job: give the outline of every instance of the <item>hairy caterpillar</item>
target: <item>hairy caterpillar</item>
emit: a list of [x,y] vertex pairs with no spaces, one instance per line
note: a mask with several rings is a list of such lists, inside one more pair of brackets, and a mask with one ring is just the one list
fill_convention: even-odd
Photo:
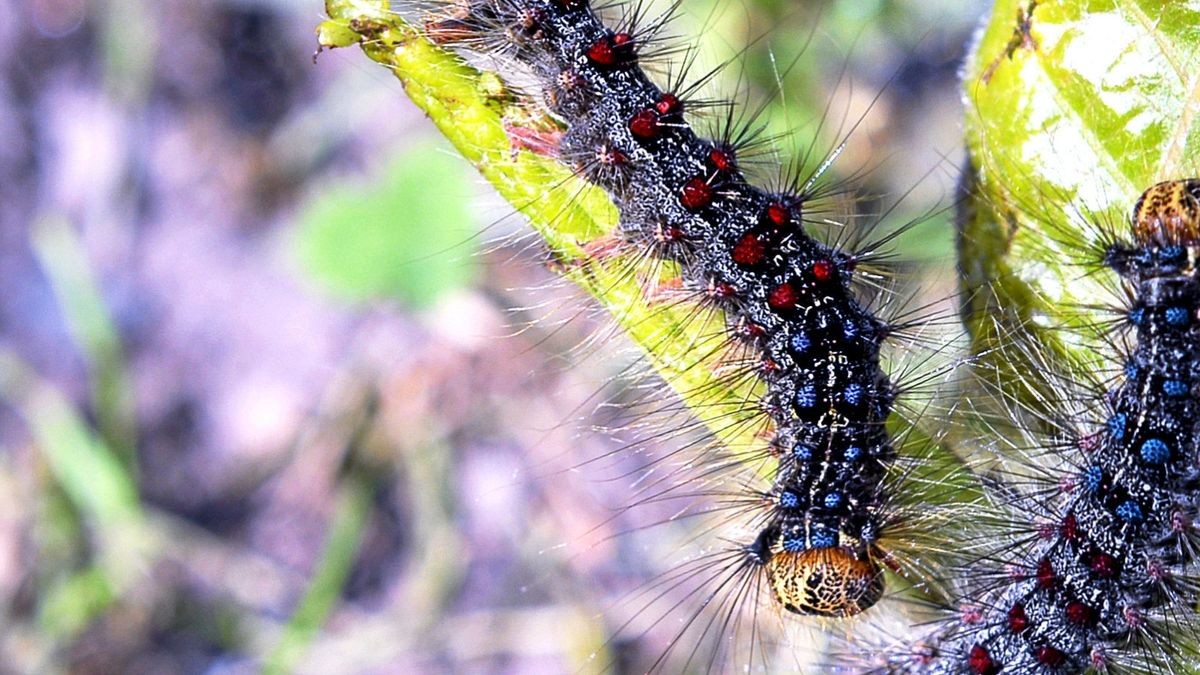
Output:
[[[716,354],[729,386],[747,383],[735,424],[756,429],[752,460],[768,465],[771,483],[718,494],[753,533],[684,570],[684,575],[707,577],[711,587],[700,592],[701,605],[716,601],[721,619],[695,630],[738,629],[737,606],[764,602],[795,613],[845,618],[871,608],[883,594],[884,566],[908,573],[897,550],[880,542],[911,518],[915,510],[904,506],[895,485],[914,477],[914,461],[898,466],[895,444],[885,425],[898,389],[880,368],[880,345],[889,334],[902,333],[908,326],[884,321],[868,310],[856,287],[879,283],[875,268],[893,234],[859,246],[848,246],[836,232],[825,244],[813,236],[825,227],[813,205],[822,190],[806,180],[786,179],[770,192],[753,186],[738,167],[749,136],[732,125],[710,141],[697,137],[686,121],[698,102],[682,86],[663,92],[638,67],[638,47],[656,46],[660,20],[643,27],[631,20],[610,31],[583,2],[505,1],[433,3],[433,15],[421,15],[427,34],[436,41],[510,59],[528,71],[562,125],[508,124],[505,131],[522,155],[531,147],[565,161],[578,174],[608,191],[621,214],[619,231],[586,254],[603,259],[623,250],[644,266],[635,272],[691,315],[715,315],[714,336],[699,347]],[[728,461],[704,456],[707,473],[729,470]],[[370,27],[361,34],[382,35],[388,28]]]
[[[960,610],[950,628],[892,661],[885,671],[932,673],[1063,673],[1126,667],[1136,670],[1170,667],[1190,646],[1173,636],[1192,634],[1195,629],[1190,607],[1195,604],[1197,486],[1195,382],[1200,374],[1196,337],[1200,296],[1195,263],[1200,253],[1200,181],[1188,179],[1157,184],[1143,193],[1132,210],[1127,241],[1115,238],[1103,249],[1101,261],[1120,276],[1131,297],[1123,319],[1137,335],[1123,361],[1121,384],[1100,396],[1098,420],[1082,424],[1072,415],[1064,423],[1082,426],[1052,448],[1062,455],[1062,477],[1025,477],[1041,486],[1016,503],[1025,513],[1011,516],[1020,533],[1014,552],[999,551],[972,566]],[[1070,398],[1043,400],[1047,406],[1065,406]]]
[[[1028,15],[1039,4],[1029,4],[1024,18],[1019,19],[1019,28],[1014,32],[1014,39],[1008,43],[1007,54],[998,56],[994,62],[995,67],[989,67],[985,74],[985,79],[1002,79],[1004,69],[1001,65],[1004,58],[1011,60],[1024,49],[1036,48],[1038,40],[1027,27],[1030,22]],[[617,183],[622,179],[623,172],[620,166],[623,162],[615,155],[608,153],[583,153],[579,158],[593,166],[583,165],[583,173],[596,180]],[[461,40],[462,34],[460,25],[450,25],[451,40]],[[492,41],[492,44],[511,44],[510,38],[500,41]],[[1047,651],[1046,658],[1054,658],[1054,652]],[[637,30],[629,30],[629,35],[636,34]],[[1045,470],[1044,466],[1039,470]]]
[[[1194,667],[1195,509],[1194,344],[1193,265],[1195,192],[1195,165],[1186,149],[1193,125],[1186,82],[1155,89],[1164,70],[1196,61],[1185,32],[1194,28],[1197,13],[1182,7],[1001,2],[966,71],[972,191],[962,215],[963,280],[974,289],[964,315],[978,345],[1000,345],[982,371],[1000,408],[980,426],[980,465],[996,466],[990,490],[998,505],[970,562],[955,574],[956,600],[945,608],[944,627],[919,640],[908,628],[896,634],[905,643],[889,656],[860,654],[855,670],[952,673],[1189,672]],[[1079,66],[1085,53],[1090,79],[1063,65]]]
[[809,192],[797,181],[768,192],[748,183],[738,167],[737,133],[730,131],[714,142],[697,137],[683,115],[692,103],[675,92],[660,90],[637,66],[639,49],[653,42],[658,26],[609,29],[583,1],[508,0],[454,3],[444,18],[431,20],[426,29],[438,41],[492,44],[491,51],[505,50],[541,82],[550,110],[566,125],[556,153],[578,172],[610,194],[621,213],[619,243],[679,266],[681,291],[724,312],[730,340],[766,388],[759,405],[774,426],[768,451],[779,459],[771,487],[752,497],[764,503],[756,537],[736,548],[731,576],[761,570],[773,597],[784,608],[803,615],[850,616],[871,607],[883,594],[880,539],[889,519],[886,475],[896,456],[885,427],[897,391],[879,366],[879,346],[892,328],[869,313],[850,292],[855,269],[873,263],[872,245],[857,253],[815,241],[807,232]]

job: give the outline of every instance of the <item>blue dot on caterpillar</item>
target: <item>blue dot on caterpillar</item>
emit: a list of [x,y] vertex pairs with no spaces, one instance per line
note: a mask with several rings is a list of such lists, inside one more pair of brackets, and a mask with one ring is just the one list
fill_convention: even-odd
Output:
[[603,24],[584,0],[463,0],[447,3],[447,16],[431,19],[425,29],[435,41],[505,54],[528,67],[542,84],[545,104],[566,127],[556,149],[561,160],[609,193],[621,214],[620,236],[682,266],[684,280],[727,314],[731,337],[759,351],[767,391],[761,406],[773,421],[779,463],[771,490],[770,511],[755,540],[741,549],[743,569],[761,572],[776,603],[794,613],[835,617],[853,616],[873,606],[884,594],[883,560],[878,544],[890,501],[885,478],[897,455],[885,426],[897,389],[880,368],[879,349],[890,329],[857,301],[850,288],[857,256],[814,240],[802,225],[807,196],[799,185],[770,192],[751,185],[738,168],[736,143],[699,138],[685,120],[686,97],[658,88],[638,66],[639,48],[654,37],[629,26],[615,31]]

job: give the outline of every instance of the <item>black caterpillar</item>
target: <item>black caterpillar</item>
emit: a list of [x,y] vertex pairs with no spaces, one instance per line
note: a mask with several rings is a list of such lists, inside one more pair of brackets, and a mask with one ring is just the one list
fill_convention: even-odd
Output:
[[752,498],[765,509],[756,526],[759,534],[738,549],[731,577],[762,572],[777,604],[795,613],[836,617],[855,615],[873,606],[884,595],[883,554],[878,543],[891,518],[886,477],[898,454],[885,426],[898,391],[880,367],[880,347],[890,328],[858,302],[851,287],[856,268],[869,257],[818,242],[806,232],[806,204],[812,196],[796,186],[770,192],[750,184],[738,166],[738,143],[700,138],[684,119],[691,103],[683,93],[660,90],[638,65],[639,51],[652,43],[657,24],[648,30],[607,28],[584,0],[465,0],[447,5],[425,28],[433,40],[469,48],[488,45],[531,71],[545,94],[545,106],[566,126],[556,152],[579,173],[608,192],[620,211],[619,235],[629,244],[682,268],[683,288],[724,313],[731,340],[747,349],[767,390],[759,405],[775,425],[768,451],[779,460],[772,486]]
[[1109,238],[1101,262],[1118,274],[1131,300],[1121,322],[1135,335],[1125,359],[1121,382],[1102,397],[1102,413],[1093,427],[1082,431],[1050,451],[1063,454],[1069,473],[1060,480],[1046,478],[1036,512],[1019,514],[1017,540],[1029,542],[1017,551],[1000,551],[966,570],[975,581],[948,626],[876,669],[896,673],[1003,675],[1061,674],[1094,671],[1177,672],[1181,655],[1195,649],[1196,627],[1192,614],[1198,598],[1197,556],[1200,536],[1194,524],[1200,508],[1197,434],[1200,430],[1197,403],[1200,378],[1200,179],[1159,183],[1140,195],[1129,222],[1131,239]]

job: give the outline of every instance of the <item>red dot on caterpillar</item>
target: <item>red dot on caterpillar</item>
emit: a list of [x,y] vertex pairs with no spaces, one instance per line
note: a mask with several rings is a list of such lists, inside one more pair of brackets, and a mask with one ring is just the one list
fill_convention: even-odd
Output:
[[731,149],[721,147],[713,147],[709,153],[709,162],[715,170],[724,172],[731,171],[735,168],[735,156]]
[[1029,624],[1028,618],[1023,604],[1017,603],[1012,606],[1009,611],[1007,617],[1008,629],[1014,633],[1019,633],[1025,630]]
[[734,247],[731,254],[732,259],[737,263],[742,265],[751,266],[759,264],[764,260],[766,251],[765,246],[760,237],[752,232],[748,232],[742,236]]
[[590,61],[598,65],[609,66],[613,65],[616,61],[611,38],[605,37],[595,42],[587,51],[587,56]]
[[690,210],[698,210],[707,206],[712,202],[713,196],[713,189],[703,177],[696,177],[689,180],[682,189],[680,195],[680,201],[683,206]]
[[587,48],[586,53],[588,60],[596,66],[607,67],[619,66],[632,64],[636,59],[633,37],[628,33],[623,32],[602,37]]
[[975,675],[992,675],[999,671],[988,651],[983,646],[976,644],[970,650],[968,656],[968,666]]
[[883,576],[879,568],[870,560],[862,560],[847,548],[811,548],[797,552],[781,551],[774,553],[766,563],[766,571],[774,597],[785,609],[800,614],[833,617],[848,617],[858,614],[874,605],[882,596],[884,588]]
[[793,309],[797,306],[799,299],[799,295],[792,282],[786,282],[775,287],[768,293],[767,300],[769,306],[774,309],[779,310],[788,310]]
[[837,271],[836,265],[830,260],[826,259],[814,261],[812,268],[813,277],[818,281],[823,283],[828,282],[833,279]]
[[778,202],[769,205],[765,211],[765,218],[777,227],[783,227],[787,225],[791,222],[791,214],[786,205]]
[[676,95],[669,93],[663,93],[658,101],[655,105],[655,110],[661,115],[665,116],[678,113],[682,111],[682,101]]
[[1096,552],[1092,557],[1088,566],[1094,574],[1101,578],[1114,578],[1118,573],[1118,564],[1115,558],[1108,554],[1100,552]]
[[631,118],[628,125],[631,133],[637,138],[643,140],[651,140],[657,137],[659,132],[659,124],[658,115],[653,109],[644,109],[634,114]]
[[1089,606],[1079,601],[1073,601],[1067,605],[1065,612],[1068,621],[1077,625],[1084,626],[1088,626],[1092,624],[1094,620],[1095,614]]
[[1035,656],[1039,663],[1051,667],[1056,667],[1062,665],[1065,660],[1065,654],[1060,650],[1051,646],[1043,646],[1036,649]]

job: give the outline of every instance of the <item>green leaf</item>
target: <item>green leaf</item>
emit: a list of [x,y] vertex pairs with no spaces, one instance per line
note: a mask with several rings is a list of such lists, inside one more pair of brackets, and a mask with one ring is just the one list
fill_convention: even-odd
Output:
[[299,220],[298,253],[308,271],[335,291],[354,300],[393,295],[420,307],[430,304],[442,293],[469,282],[473,268],[473,227],[464,196],[469,187],[460,160],[449,155],[436,144],[426,143],[404,153],[377,184],[361,187],[348,185],[336,186],[316,199]]
[[1100,245],[1100,222],[1121,230],[1140,192],[1157,182],[1196,175],[1199,137],[1196,122],[1200,107],[1200,10],[1182,3],[1139,1],[1045,2],[1000,0],[966,68],[967,138],[974,189],[964,204],[961,260],[968,301],[968,321],[980,352],[1016,331],[1070,359],[1093,364],[1100,355],[1078,347],[1055,328],[1063,325],[1087,332],[1104,316],[1094,308],[1112,295],[1110,275],[1085,275],[1078,264]]

